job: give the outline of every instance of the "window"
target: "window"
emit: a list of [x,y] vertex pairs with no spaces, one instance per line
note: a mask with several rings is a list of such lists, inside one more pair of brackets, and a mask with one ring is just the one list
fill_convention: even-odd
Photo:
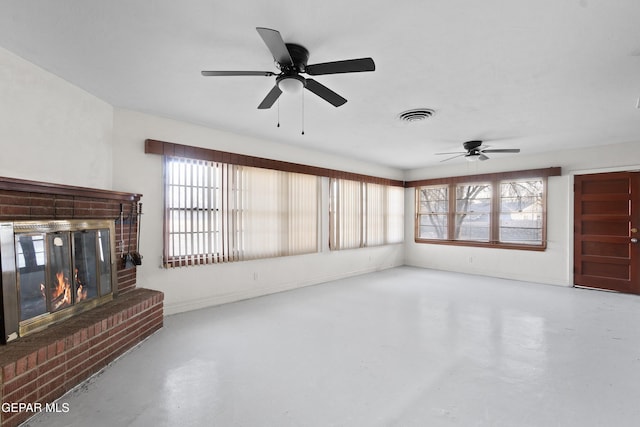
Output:
[[319,180],[316,176],[208,161],[166,156],[165,161],[165,247],[164,262],[166,266],[194,265],[317,252]]
[[404,188],[400,187],[340,179],[331,179],[330,184],[330,249],[345,249],[388,244],[402,242],[404,233]]
[[442,185],[418,188],[418,205],[417,209],[418,225],[418,238],[434,240],[444,240],[448,239],[448,199],[448,186]]
[[501,242],[506,242],[524,244],[538,244],[542,241],[544,208],[543,203],[543,182],[539,180],[501,181],[500,190],[499,238]]
[[[548,176],[559,175],[559,168],[551,168],[547,170],[523,171],[521,178],[517,172],[433,180],[433,185],[416,185],[416,242],[442,243],[522,249],[544,249],[546,245],[546,184]],[[530,176],[539,171],[540,176]],[[430,180],[419,182],[429,184]]]
[[456,202],[454,232],[454,240],[478,241],[482,241],[486,242],[490,240],[490,222],[492,189],[490,184],[484,183],[475,183],[471,184],[461,184],[456,186]]

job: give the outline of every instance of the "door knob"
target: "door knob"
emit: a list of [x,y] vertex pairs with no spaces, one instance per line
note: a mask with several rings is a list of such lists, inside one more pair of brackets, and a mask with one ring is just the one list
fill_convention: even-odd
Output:
[[632,238],[630,239],[631,243],[635,243],[634,244],[638,242],[638,239],[636,238]]

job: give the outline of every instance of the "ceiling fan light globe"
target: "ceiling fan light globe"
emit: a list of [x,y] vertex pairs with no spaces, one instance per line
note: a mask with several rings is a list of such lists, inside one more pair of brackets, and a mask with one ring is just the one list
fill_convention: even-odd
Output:
[[465,157],[466,160],[470,162],[474,162],[478,160],[479,156],[475,154],[466,154]]
[[278,81],[278,86],[283,92],[288,93],[299,93],[302,89],[304,85],[303,81],[293,77],[285,78]]

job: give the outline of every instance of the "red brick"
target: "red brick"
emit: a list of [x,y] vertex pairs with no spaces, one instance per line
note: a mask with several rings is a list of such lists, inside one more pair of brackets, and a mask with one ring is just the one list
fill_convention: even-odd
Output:
[[9,400],[12,399],[19,399],[15,396],[23,397],[33,392],[37,387],[36,381],[37,377],[37,372],[34,370],[21,376],[17,377],[12,381],[4,384],[3,390],[5,401],[20,401],[18,400]]
[[63,196],[56,196],[55,200],[55,204],[56,208],[73,208],[74,204],[74,202],[73,198],[66,198]]
[[34,369],[37,365],[38,355],[38,351],[35,351],[27,356],[27,369],[32,370],[30,369]]
[[25,373],[27,369],[28,364],[27,357],[22,357],[16,361],[16,376],[19,376]]
[[62,381],[56,384],[49,384],[39,389],[38,401],[45,403],[49,403],[54,401],[62,396],[67,390],[64,385]]
[[66,368],[65,364],[65,360],[63,358],[58,360],[54,363],[48,363],[39,368],[38,373],[37,382],[40,387],[50,382],[54,382],[64,375]]
[[16,371],[16,364],[15,362],[11,362],[9,363],[3,367],[3,375],[2,379],[3,383],[5,383],[11,380],[15,377]]
[[52,207],[31,207],[30,210],[30,216],[36,218],[51,218],[55,215],[56,211],[54,207],[50,206]]
[[15,206],[30,206],[31,202],[29,195],[11,192],[4,191],[0,196],[0,205]]
[[37,362],[39,365],[47,361],[48,348],[47,347],[43,347],[39,349],[37,355]]
[[79,210],[83,209],[90,210],[91,208],[91,202],[86,200],[79,199],[75,199],[74,202],[73,206],[76,211]]
[[56,354],[58,354],[62,353],[65,349],[66,348],[64,339],[61,339],[56,342],[57,349],[56,350]]
[[74,213],[73,217],[76,218],[95,218],[91,209],[80,209],[76,207],[75,207],[73,211]]
[[29,216],[30,211],[30,207],[26,206],[10,206],[4,205],[0,207],[0,215],[5,216],[11,216],[11,215],[22,218]]

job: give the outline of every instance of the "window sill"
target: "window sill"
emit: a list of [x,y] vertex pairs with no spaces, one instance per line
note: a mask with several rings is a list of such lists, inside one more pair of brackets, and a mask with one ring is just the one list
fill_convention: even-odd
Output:
[[537,251],[546,251],[546,243],[539,245],[531,245],[507,243],[495,242],[462,241],[444,240],[422,239],[416,238],[414,243],[425,244],[434,244],[441,245],[460,246],[475,247],[503,249]]

